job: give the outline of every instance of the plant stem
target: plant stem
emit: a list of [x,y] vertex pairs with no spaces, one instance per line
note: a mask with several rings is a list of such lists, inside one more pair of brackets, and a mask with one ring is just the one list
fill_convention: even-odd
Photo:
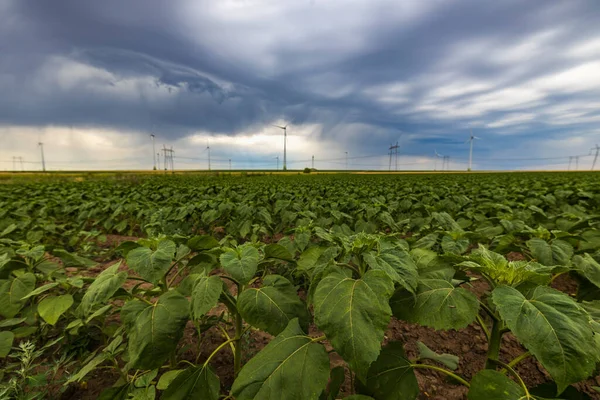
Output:
[[490,332],[485,322],[481,316],[479,315],[477,315],[477,320],[482,329],[483,330],[487,340],[490,341]]
[[339,263],[336,265],[346,267],[352,270],[358,274],[360,276],[362,276],[359,270],[355,267],[347,263]]
[[508,364],[506,364],[498,360],[493,361],[499,365],[503,367],[504,369],[509,371],[511,375],[515,377],[525,393],[525,399],[532,399],[532,397],[528,391],[528,390],[526,385],[518,373]]
[[435,370],[439,372],[441,372],[451,377],[460,383],[467,387],[470,387],[470,385],[466,380],[450,371],[446,370],[446,369],[431,365],[425,364],[411,364],[411,367],[416,368],[430,369]]
[[554,280],[565,273],[567,272],[560,272],[553,276],[550,283],[554,282]]
[[312,342],[316,342],[321,341],[326,339],[326,337],[324,334],[323,336],[317,337],[312,339]]
[[532,355],[531,354],[529,351],[526,351],[512,360],[512,361],[508,363],[508,366],[512,368],[522,361]]
[[488,314],[494,321],[498,321],[499,318],[498,317],[484,302],[480,301],[479,300],[480,305]]
[[224,347],[228,345],[236,339],[231,339],[224,342],[215,349],[209,356],[205,362],[204,361],[203,367],[206,367],[212,358]]
[[234,375],[236,378],[240,370],[241,364],[241,341],[243,326],[243,321],[241,315],[236,311],[235,318],[235,337],[234,339],[236,343],[235,347],[234,356]]
[[498,360],[501,341],[502,335],[501,329],[501,325],[500,321],[494,320],[493,323],[489,341],[488,344],[488,349],[486,365],[486,369],[495,369],[495,364]]

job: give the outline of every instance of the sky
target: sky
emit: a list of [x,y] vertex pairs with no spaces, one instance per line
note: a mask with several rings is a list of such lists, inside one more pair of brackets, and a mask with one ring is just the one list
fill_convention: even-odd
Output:
[[[318,169],[390,169],[389,145],[398,143],[398,156],[391,159],[391,170],[441,169],[443,156],[449,157],[449,169],[468,169],[470,132],[474,133],[473,170],[550,169],[591,169],[595,144],[600,144],[600,6],[599,0],[504,0],[495,2],[476,0],[201,0],[0,0],[0,170],[41,170],[41,141],[47,170],[116,169],[152,169],[158,152],[159,169],[164,166],[160,147],[173,148],[175,169],[207,169],[209,150],[212,169],[239,168],[274,169],[283,165],[283,131],[272,125],[287,125],[287,168],[296,169],[314,166]],[[150,135],[155,134],[155,151]]]

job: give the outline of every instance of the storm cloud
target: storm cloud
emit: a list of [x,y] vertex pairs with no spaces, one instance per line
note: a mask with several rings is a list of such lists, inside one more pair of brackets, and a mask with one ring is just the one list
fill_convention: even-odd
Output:
[[[347,151],[353,156],[382,155],[366,161],[351,158],[355,168],[387,168],[387,147],[398,140],[403,160],[417,168],[433,168],[434,150],[454,158],[456,168],[465,168],[469,129],[477,136],[475,164],[479,168],[506,168],[565,167],[569,156],[584,155],[600,140],[600,5],[595,0],[485,2],[474,0],[373,1],[311,0],[276,1],[268,0],[184,0],[82,1],[4,0],[0,5],[0,135],[6,146],[0,153],[4,162],[19,152],[33,159],[38,139],[55,146],[57,162],[77,159],[83,150],[110,160],[135,152],[130,164],[147,154],[149,132],[155,132],[162,142],[174,145],[181,157],[198,155],[210,139],[216,160],[235,159],[240,167],[258,166],[281,154],[279,131],[270,124],[290,122],[290,159],[304,160],[316,153],[318,158],[332,160],[326,167],[338,168]],[[581,158],[581,167],[591,165],[591,157]],[[117,157],[126,142],[130,148]]]

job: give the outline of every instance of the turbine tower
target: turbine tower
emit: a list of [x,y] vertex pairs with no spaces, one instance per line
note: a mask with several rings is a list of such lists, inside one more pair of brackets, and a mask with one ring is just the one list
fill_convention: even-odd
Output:
[[152,134],[150,136],[152,140],[153,154],[153,170],[156,170],[157,168],[157,163],[155,145],[155,136],[156,135]]
[[595,147],[591,149],[590,153],[590,155],[592,150],[595,150],[595,154],[593,162],[591,169],[593,171],[595,167],[599,155],[600,149],[600,147],[597,143]]
[[207,146],[206,148],[208,152],[208,171],[212,170],[211,169],[211,164],[210,149],[209,142],[207,139]]
[[278,172],[279,168],[279,156],[277,156],[273,158],[277,159],[276,160],[276,169]]
[[470,142],[469,162],[469,166],[468,171],[471,171],[472,169],[472,161],[473,145],[473,141],[477,139],[478,141],[480,138],[472,135],[472,129],[470,129],[470,138],[464,143]]
[[[445,156],[442,155],[437,152],[437,150],[434,150],[435,156],[434,167],[434,171],[437,171],[437,159],[442,157],[445,162]],[[442,166],[442,171],[443,169],[443,164]]]
[[287,153],[286,149],[287,143],[287,126],[289,126],[289,123],[284,126],[274,125],[272,125],[283,130],[284,136],[284,145],[283,164],[283,171],[286,171],[287,169]]
[[39,142],[38,145],[40,146],[41,154],[41,159],[43,172],[46,172],[45,160],[44,155],[43,142]]

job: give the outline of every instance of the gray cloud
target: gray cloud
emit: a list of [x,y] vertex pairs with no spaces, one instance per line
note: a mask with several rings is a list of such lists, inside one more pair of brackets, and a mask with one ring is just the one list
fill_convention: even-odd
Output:
[[[491,157],[501,149],[523,152],[522,145],[514,140],[516,134],[524,144],[579,135],[593,142],[598,136],[600,114],[592,104],[600,93],[600,27],[596,22],[600,14],[600,4],[594,1],[551,2],[538,0],[489,3],[473,0],[402,2],[384,0],[371,2],[321,1],[276,2],[271,0],[171,1],[152,0],[87,2],[77,1],[8,0],[0,9],[0,123],[7,126],[86,126],[145,132],[156,129],[176,140],[200,131],[220,135],[233,135],[259,128],[275,120],[293,120],[297,125],[316,124],[323,128],[318,134],[323,140],[343,140],[346,131],[352,153],[384,151],[389,143],[402,138],[404,153],[415,155],[430,154],[434,148],[452,155],[463,154],[468,125],[485,138],[478,145],[481,156]],[[533,151],[552,151],[537,145]]]

